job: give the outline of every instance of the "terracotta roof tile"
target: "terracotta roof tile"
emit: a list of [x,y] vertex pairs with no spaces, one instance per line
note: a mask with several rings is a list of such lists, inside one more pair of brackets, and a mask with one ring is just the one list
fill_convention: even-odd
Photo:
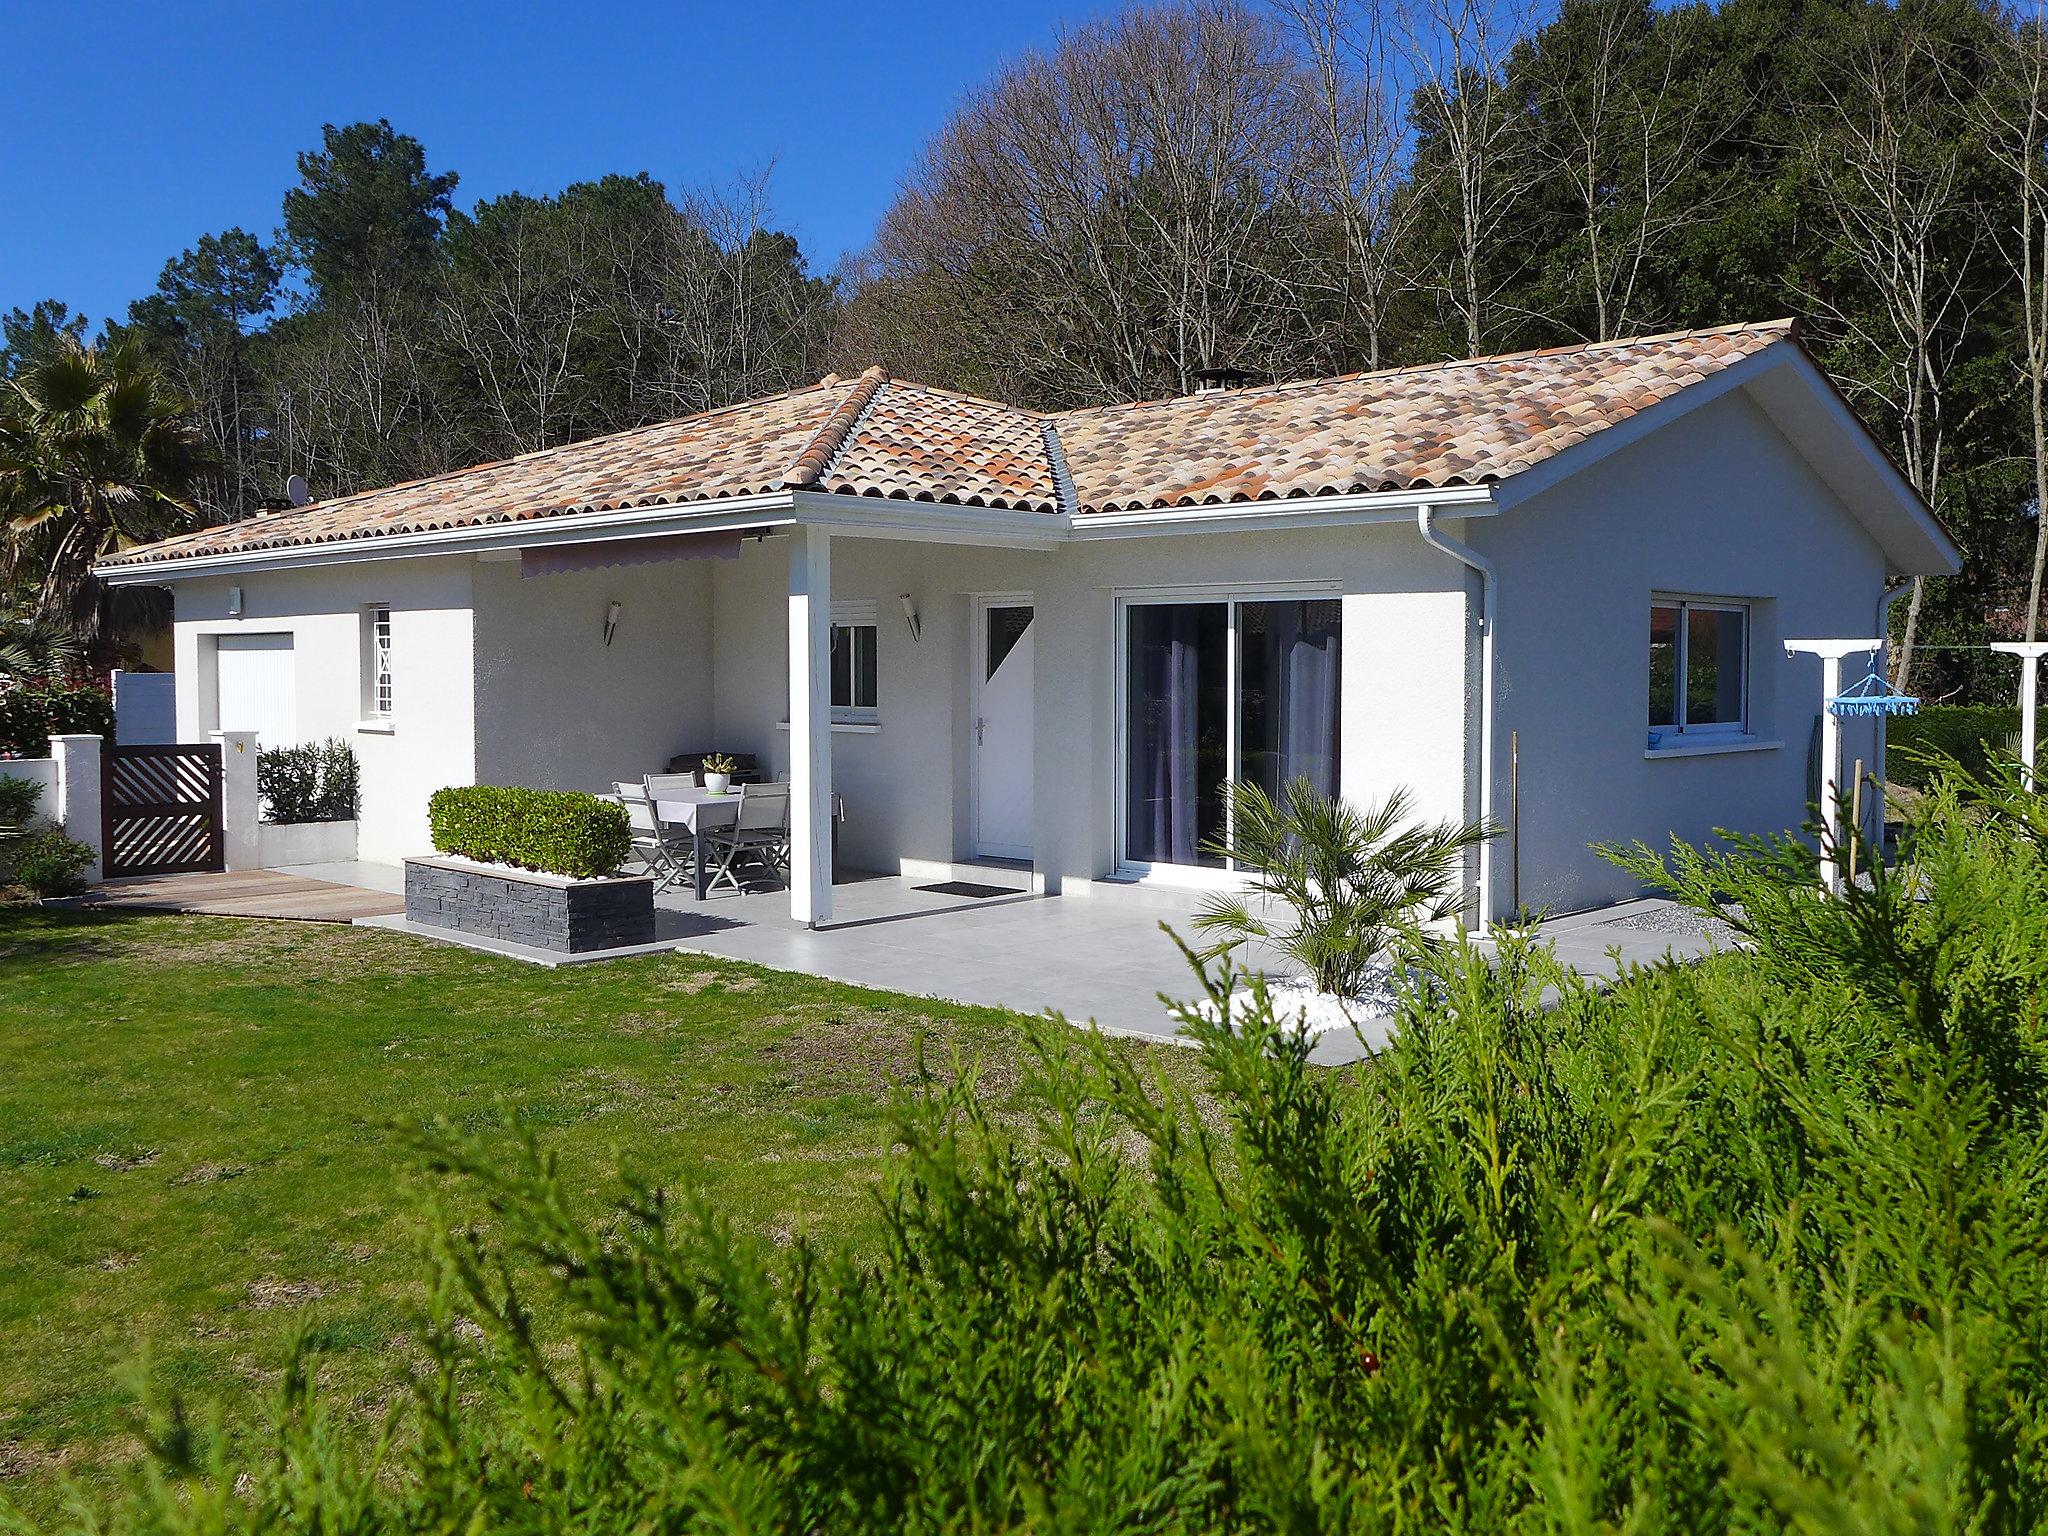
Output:
[[1217,504],[1243,500],[1478,485],[1523,470],[1793,334],[1791,321],[1580,345],[1434,366],[1187,396],[1157,402],[1074,411],[1055,418],[1083,512]]
[[821,490],[921,501],[1045,511],[1056,510],[1057,495],[1040,416],[1007,405],[919,385],[892,383],[877,393],[819,483]]
[[1574,346],[1434,366],[1218,392],[1043,416],[1007,405],[886,378],[880,369],[695,416],[196,532],[125,552],[106,564],[129,565],[796,489],[957,505],[1090,513],[1387,490],[1433,489],[1495,482],[1534,465],[1795,333],[1790,321]]

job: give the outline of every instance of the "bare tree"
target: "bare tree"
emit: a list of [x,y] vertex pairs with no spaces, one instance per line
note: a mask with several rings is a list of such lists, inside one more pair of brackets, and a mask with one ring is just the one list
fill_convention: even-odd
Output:
[[1645,274],[1676,240],[1717,213],[1720,199],[1709,196],[1695,170],[1724,144],[1744,113],[1744,84],[1731,68],[1702,75],[1695,67],[1695,46],[1710,20],[1700,9],[1658,12],[1633,0],[1587,0],[1566,7],[1537,58],[1529,105],[1535,117],[1535,168],[1568,190],[1578,221],[1577,236],[1597,340],[1642,330],[1655,319],[1641,311],[1639,296]]
[[435,308],[442,345],[475,384],[492,431],[481,452],[500,455],[530,451],[562,442],[575,433],[582,384],[578,343],[594,301],[577,234],[575,204],[514,194],[482,204],[471,214],[452,213],[443,241],[451,269]]
[[[1856,36],[1814,61],[1831,111],[1814,115],[1799,145],[1817,204],[1852,281],[1826,292],[1808,288],[1804,299],[1833,334],[1839,370],[1848,388],[1877,401],[1894,423],[1902,469],[1930,505],[1941,491],[1948,427],[1946,409],[1951,372],[1963,343],[1973,291],[1962,160],[1945,60],[1902,12],[1855,17]],[[1908,686],[1926,579],[1915,578],[1893,671],[1894,684]]]
[[1230,0],[1207,0],[1185,7],[1136,10],[1068,34],[1051,54],[1021,58],[965,104],[927,151],[883,223],[870,269],[886,293],[913,294],[925,312],[918,335],[954,337],[940,379],[1051,406],[1187,389],[1199,368],[1223,361],[1281,371],[1298,360],[1305,78],[1271,21]]
[[1401,49],[1416,81],[1415,97],[1422,141],[1415,165],[1422,192],[1445,211],[1449,227],[1444,263],[1430,279],[1462,330],[1467,353],[1481,355],[1495,329],[1498,296],[1505,283],[1506,227],[1517,202],[1533,181],[1537,170],[1524,145],[1524,121],[1507,91],[1506,70],[1515,46],[1530,30],[1534,14],[1528,0],[1412,0],[1401,16]]
[[[1376,370],[1381,364],[1392,303],[1407,284],[1401,263],[1401,237],[1415,204],[1399,195],[1404,182],[1406,136],[1401,122],[1394,53],[1384,0],[1276,0],[1276,8],[1289,21],[1310,66],[1310,119],[1302,176],[1317,211],[1335,220],[1340,258],[1328,275],[1335,278],[1334,308],[1340,328],[1354,328],[1364,342],[1366,367]],[[1310,263],[1304,277],[1313,283],[1322,264]]]
[[2029,9],[2008,11],[1999,18],[1997,69],[1985,89],[1969,92],[1976,122],[1992,157],[2010,177],[2014,196],[1991,226],[1992,234],[2018,288],[2023,320],[2019,361],[2029,400],[2034,484],[2035,540],[2030,572],[2024,638],[2031,643],[2039,638],[2044,570],[2048,563],[2048,11],[2036,0]]

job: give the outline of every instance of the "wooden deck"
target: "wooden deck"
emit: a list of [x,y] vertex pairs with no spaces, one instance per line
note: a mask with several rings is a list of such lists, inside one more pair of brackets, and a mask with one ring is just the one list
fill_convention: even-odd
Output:
[[358,918],[403,912],[403,898],[389,893],[266,870],[137,877],[104,882],[87,900],[93,907],[103,908],[345,923]]

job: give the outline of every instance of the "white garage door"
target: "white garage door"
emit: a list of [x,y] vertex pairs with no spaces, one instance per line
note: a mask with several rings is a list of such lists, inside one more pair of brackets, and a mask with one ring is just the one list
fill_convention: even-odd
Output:
[[293,638],[288,634],[221,635],[218,644],[218,669],[219,729],[231,731],[254,731],[261,749],[298,744],[295,725],[295,680]]

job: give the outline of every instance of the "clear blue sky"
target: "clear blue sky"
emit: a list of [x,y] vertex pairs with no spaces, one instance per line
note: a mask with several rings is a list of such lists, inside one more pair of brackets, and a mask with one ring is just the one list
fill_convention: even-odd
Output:
[[912,156],[960,96],[1006,57],[1106,8],[1094,0],[961,0],[738,0],[729,4],[437,3],[433,0],[290,4],[0,0],[0,310],[59,297],[99,322],[151,289],[164,262],[206,234],[239,224],[268,239],[301,150],[318,144],[321,124],[383,117],[424,142],[432,168],[459,172],[458,204],[514,190],[542,193],[609,172],[647,171],[673,187],[719,182],[772,161],[775,211],[821,272],[866,241]]

